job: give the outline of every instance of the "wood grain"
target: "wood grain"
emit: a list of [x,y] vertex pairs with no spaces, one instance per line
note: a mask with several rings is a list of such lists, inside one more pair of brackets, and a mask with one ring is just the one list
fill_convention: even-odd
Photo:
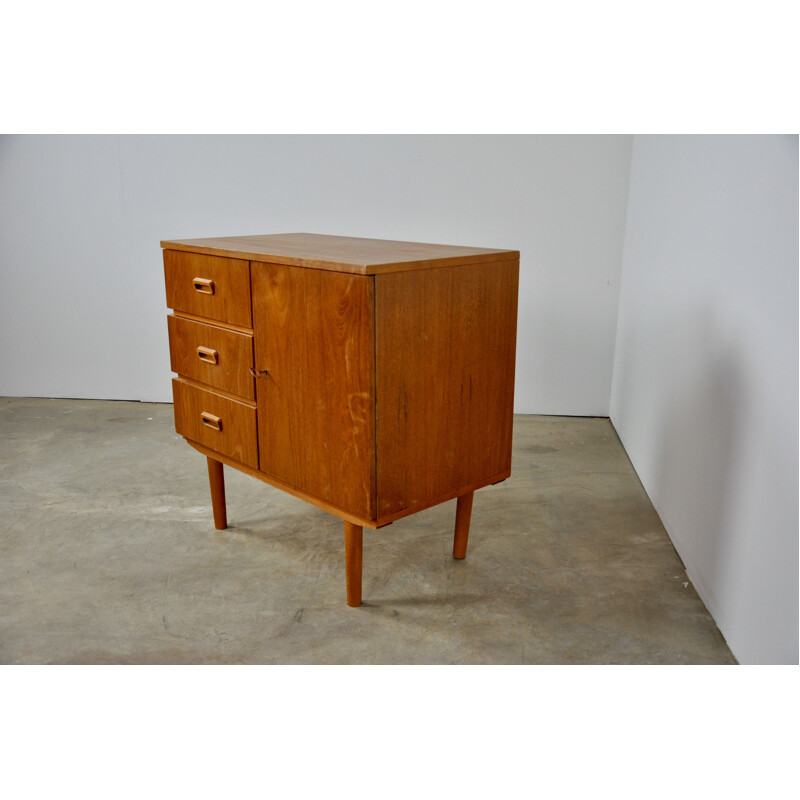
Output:
[[[210,325],[175,317],[170,314],[168,321],[171,367],[172,371],[209,385],[246,398],[255,401],[254,379],[248,371],[253,365],[253,336]],[[203,360],[199,355],[199,347],[216,352],[216,362]]]
[[377,383],[378,518],[391,517],[405,509],[432,506],[459,489],[510,472],[518,280],[518,261],[509,261],[375,276]]
[[457,264],[482,263],[520,259],[518,251],[436,244],[300,233],[161,241],[161,246],[172,250],[229,257],[296,266],[365,275],[445,266]]
[[375,435],[374,294],[373,278],[270,264],[252,264],[255,348],[255,369],[269,371],[266,377],[256,382],[259,423],[260,468],[264,472],[360,517],[376,519]]
[[[164,261],[167,303],[170,308],[205,318],[247,327],[251,325],[249,261],[170,250],[164,250]],[[195,278],[213,281],[214,289],[213,295],[195,289]]]
[[[207,446],[213,450],[230,456],[252,467],[257,467],[258,461],[256,422],[256,410],[251,406],[192,385],[180,379],[172,379],[176,431],[183,436]],[[204,412],[219,418],[221,422],[221,430],[217,431],[203,423],[201,416]]]

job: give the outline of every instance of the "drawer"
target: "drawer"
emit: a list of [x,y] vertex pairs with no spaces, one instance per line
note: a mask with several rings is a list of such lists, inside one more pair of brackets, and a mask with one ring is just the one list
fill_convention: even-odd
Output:
[[168,319],[171,371],[251,400],[255,400],[254,380],[249,371],[253,366],[253,336],[169,315]]
[[167,304],[169,308],[203,317],[246,327],[252,327],[249,261],[170,250],[164,250],[164,258]]
[[173,379],[173,394],[176,431],[183,436],[254,468],[258,467],[256,411],[252,406],[188,384],[178,379]]

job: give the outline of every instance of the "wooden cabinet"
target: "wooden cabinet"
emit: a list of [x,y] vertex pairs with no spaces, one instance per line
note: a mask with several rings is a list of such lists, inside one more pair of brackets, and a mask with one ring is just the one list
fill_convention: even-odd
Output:
[[376,528],[449,499],[458,498],[453,556],[465,557],[473,492],[510,476],[519,253],[511,251],[304,234],[281,234],[162,242],[168,303],[171,367],[180,376],[173,381],[176,430],[208,458],[215,525],[226,527],[222,464],[227,464],[317,505],[344,520],[348,604],[360,605],[362,527]]

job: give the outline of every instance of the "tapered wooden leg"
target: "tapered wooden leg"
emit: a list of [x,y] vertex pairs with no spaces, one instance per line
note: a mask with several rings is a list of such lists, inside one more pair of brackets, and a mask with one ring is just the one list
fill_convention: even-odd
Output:
[[344,521],[345,535],[346,578],[347,588],[347,606],[357,607],[361,605],[362,581],[362,561],[363,527]]
[[453,550],[453,557],[457,559],[461,559],[465,558],[466,554],[474,492],[470,492],[458,497],[457,504],[454,541]]
[[223,469],[223,464],[217,460],[207,457],[210,487],[215,528],[219,530],[225,529],[227,525],[225,491]]

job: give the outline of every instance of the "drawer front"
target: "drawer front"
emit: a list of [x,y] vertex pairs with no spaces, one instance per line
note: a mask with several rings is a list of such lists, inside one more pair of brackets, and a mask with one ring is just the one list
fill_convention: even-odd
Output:
[[164,250],[164,258],[167,304],[172,309],[219,321],[251,328],[250,270],[248,261],[169,250]]
[[182,375],[251,400],[255,400],[254,379],[249,371],[253,366],[253,338],[249,335],[169,315],[168,320],[171,367],[172,371]]
[[248,405],[193,386],[173,378],[173,395],[176,431],[183,436],[237,460],[253,468],[258,468],[256,410]]

